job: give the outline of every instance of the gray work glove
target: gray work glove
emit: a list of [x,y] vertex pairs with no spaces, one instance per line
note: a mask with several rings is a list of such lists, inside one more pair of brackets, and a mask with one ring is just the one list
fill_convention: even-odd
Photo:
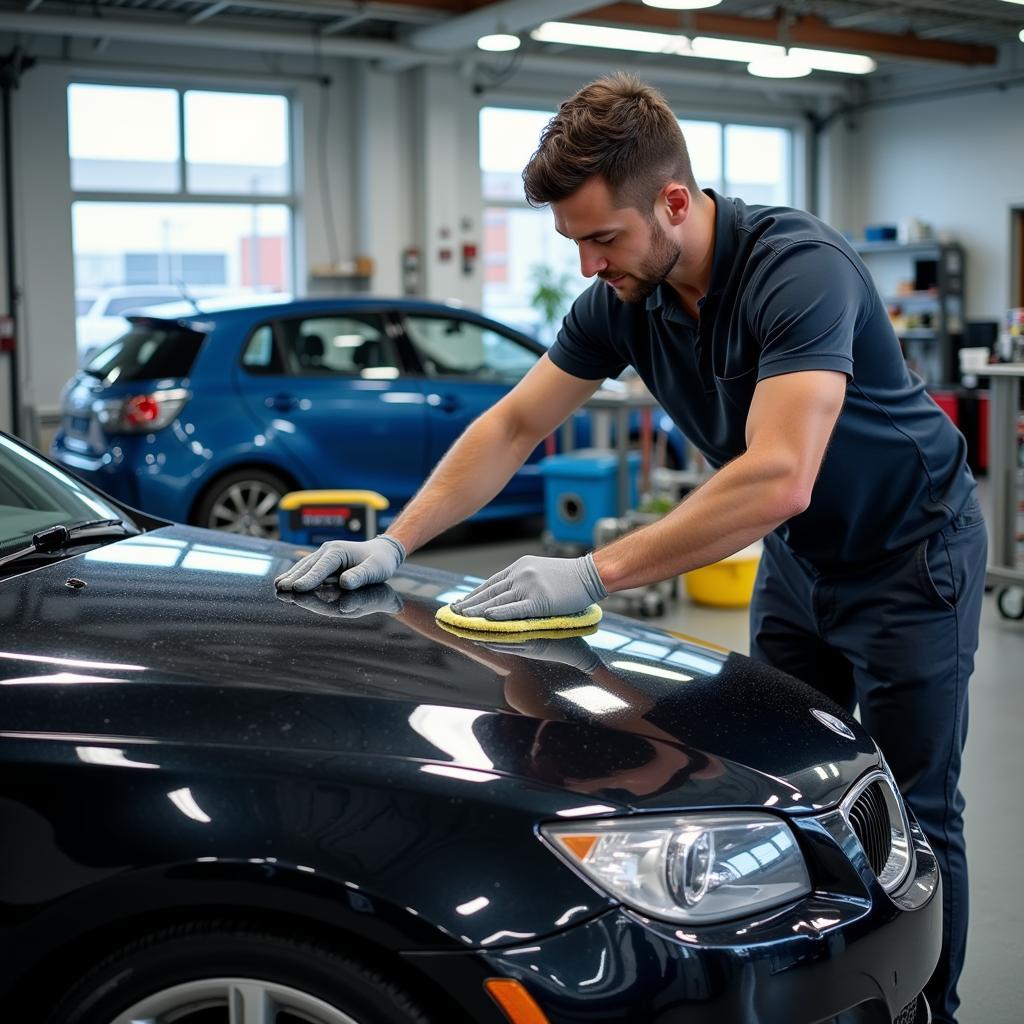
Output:
[[344,591],[333,585],[325,585],[312,592],[278,591],[275,596],[282,602],[292,604],[319,615],[335,618],[354,619],[377,613],[395,614],[403,609],[404,601],[387,583],[372,584],[355,591]]
[[502,653],[577,669],[581,672],[590,675],[602,666],[602,662],[594,650],[580,637],[568,637],[563,639],[551,639],[537,638],[516,643],[501,643],[486,641],[475,641],[476,645],[498,653]]
[[396,538],[383,534],[367,541],[327,541],[315,552],[305,557],[275,579],[275,586],[282,590],[312,591],[330,577],[339,573],[338,587],[349,591],[368,584],[384,582],[396,572],[406,557],[405,548]]
[[502,621],[575,614],[583,611],[591,604],[605,598],[607,594],[591,554],[576,558],[524,556],[486,580],[452,607],[456,614],[486,618],[493,621]]

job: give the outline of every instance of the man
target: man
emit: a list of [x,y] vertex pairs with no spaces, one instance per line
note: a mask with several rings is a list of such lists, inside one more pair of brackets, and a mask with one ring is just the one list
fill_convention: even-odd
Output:
[[883,305],[859,257],[838,233],[800,210],[749,206],[696,187],[679,124],[660,94],[627,75],[595,81],[560,107],[524,172],[525,193],[533,205],[551,205],[557,230],[577,243],[583,275],[600,279],[575,301],[554,345],[514,390],[468,428],[385,535],[361,545],[335,541],[303,560],[277,581],[282,589],[309,590],[340,569],[342,588],[387,579],[411,551],[490,501],[540,442],[593,393],[602,380],[633,366],[665,409],[719,471],[662,520],[579,559],[524,557],[482,584],[455,610],[498,620],[575,612],[617,590],[648,584],[716,561],[764,536],[765,549],[751,610],[751,654],[813,684],[849,710],[859,703],[861,720],[878,743],[939,858],[943,881],[944,933],[941,961],[926,991],[937,1021],[954,1021],[966,934],[967,882],[958,778],[967,722],[967,685],[976,651],[987,543],[961,436],[907,370]]

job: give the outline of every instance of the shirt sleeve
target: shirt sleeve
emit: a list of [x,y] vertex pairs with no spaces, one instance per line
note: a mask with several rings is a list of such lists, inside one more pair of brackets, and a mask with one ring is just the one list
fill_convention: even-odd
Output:
[[841,249],[825,241],[793,242],[774,254],[752,284],[752,300],[749,316],[751,329],[761,345],[757,380],[788,373],[809,370],[835,370],[853,377],[853,341],[871,311],[875,295],[857,267]]
[[552,362],[563,371],[581,379],[592,380],[618,377],[627,366],[627,362],[615,348],[611,339],[617,318],[610,306],[611,289],[604,282],[596,282],[575,300],[569,312],[564,319],[555,341],[548,353]]

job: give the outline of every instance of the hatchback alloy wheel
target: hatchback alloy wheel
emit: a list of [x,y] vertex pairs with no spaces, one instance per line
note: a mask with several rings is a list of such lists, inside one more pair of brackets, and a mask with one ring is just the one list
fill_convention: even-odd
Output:
[[290,489],[285,480],[271,472],[256,468],[231,472],[215,482],[199,504],[193,521],[198,525],[227,532],[276,540],[279,535],[277,508],[281,498]]

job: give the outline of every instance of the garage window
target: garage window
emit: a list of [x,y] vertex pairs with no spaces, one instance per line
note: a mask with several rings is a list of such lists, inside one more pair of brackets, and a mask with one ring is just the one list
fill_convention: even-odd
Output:
[[184,297],[200,299],[224,296],[243,301],[251,293],[290,292],[293,278],[292,227],[294,207],[290,137],[290,103],[285,95],[82,83],[68,86],[68,131],[73,197],[72,213],[78,345],[81,358],[125,331],[124,312]]
[[[483,307],[488,314],[550,344],[571,301],[591,283],[580,275],[576,246],[555,232],[550,211],[533,209],[525,202],[521,173],[538,144],[540,133],[555,112],[486,107],[480,112],[480,158],[485,208],[483,251],[484,278]],[[681,119],[697,183],[754,204],[788,205],[793,203],[793,132],[787,127]],[[542,287],[563,294],[559,314],[548,318],[536,294]]]

